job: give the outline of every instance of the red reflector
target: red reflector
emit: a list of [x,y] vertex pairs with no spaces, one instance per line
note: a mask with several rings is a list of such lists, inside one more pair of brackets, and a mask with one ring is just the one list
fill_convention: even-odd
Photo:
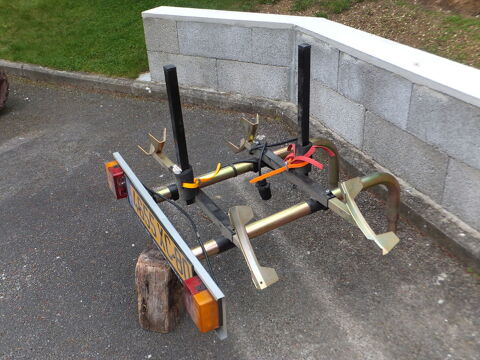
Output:
[[112,162],[105,163],[105,167],[106,171],[108,184],[111,190],[115,195],[117,199],[119,199],[127,197],[127,193],[125,176],[123,171],[119,165],[117,161],[110,161]]
[[184,286],[185,306],[187,311],[200,332],[207,332],[219,328],[219,311],[218,304],[197,275],[184,281]]

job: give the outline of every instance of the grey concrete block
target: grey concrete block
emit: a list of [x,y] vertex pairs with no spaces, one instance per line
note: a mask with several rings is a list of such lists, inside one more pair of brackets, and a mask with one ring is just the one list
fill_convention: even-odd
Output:
[[480,168],[480,108],[463,102],[450,96],[442,94],[423,86],[415,85],[413,91],[410,111],[407,129],[421,139],[429,143],[437,146],[451,156],[464,162],[476,168]]
[[381,116],[401,128],[406,129],[410,99],[412,86],[411,82],[393,73],[375,66],[346,54],[341,52],[340,56],[338,80],[338,88],[339,92],[356,102],[363,104],[367,109]]
[[217,60],[217,69],[219,90],[229,92],[242,94],[250,96],[257,96],[281,100],[287,100],[289,87],[289,67],[282,67],[241,62],[224,60]]
[[318,81],[314,80],[311,83],[311,115],[322,122],[325,126],[333,130],[358,148],[362,148],[365,108],[361,105],[353,102],[331,89],[324,86]]
[[143,21],[146,46],[148,51],[162,51],[174,53],[178,53],[179,49],[177,37],[177,32],[176,23],[174,20],[170,20],[157,18],[144,18]]
[[278,29],[256,28],[252,28],[252,62],[256,63],[281,66],[292,66],[293,54],[292,50],[293,46],[294,33],[292,29]]
[[[311,79],[316,80],[329,87],[335,90],[337,89],[337,81],[339,57],[339,50],[320,40],[297,31],[296,45],[303,43],[307,43],[312,46],[311,55]],[[295,59],[297,59],[297,51],[295,48]]]
[[431,146],[425,143],[414,136],[404,131],[373,113],[366,111],[364,135],[364,151],[379,163],[410,183],[418,190],[429,196],[439,204],[442,200],[445,178],[447,169],[448,159],[447,155],[436,150]]
[[454,159],[450,159],[448,168],[442,205],[451,212],[456,215],[476,229],[480,231],[480,170],[471,167],[461,162]]
[[172,64],[176,65],[178,80],[180,85],[213,89],[217,89],[216,64],[216,60],[209,58],[188,56],[159,52],[152,52],[148,51],[148,58],[152,81],[159,82],[165,82],[164,76],[163,65]]
[[252,31],[250,28],[218,24],[194,22],[178,22],[177,24],[180,53],[184,55],[191,55],[200,56],[223,59],[228,59],[242,61],[252,61]]

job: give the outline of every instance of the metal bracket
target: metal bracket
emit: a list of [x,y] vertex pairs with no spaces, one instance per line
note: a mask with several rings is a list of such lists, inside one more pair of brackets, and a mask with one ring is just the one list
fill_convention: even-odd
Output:
[[259,122],[259,116],[258,113],[254,122],[249,121],[248,119],[244,118],[241,119],[244,125],[246,133],[245,137],[241,139],[239,146],[237,146],[231,142],[227,141],[228,145],[231,147],[234,152],[234,153],[238,153],[246,149],[246,145],[249,143],[252,143],[256,135],[257,130]]
[[245,224],[253,218],[253,211],[251,207],[245,206],[236,206],[229,209],[228,216],[229,214],[230,221],[236,232],[232,240],[237,247],[241,249],[248,266],[251,273],[252,279],[257,289],[263,289],[275,283],[279,279],[276,271],[272,268],[260,266],[256,257],[245,227]]
[[150,145],[149,151],[144,150],[140,145],[137,145],[140,150],[147,155],[150,156],[154,154],[161,154],[166,141],[166,128],[164,128],[162,140],[159,140],[156,138],[150,133],[148,134],[151,142]]
[[199,189],[196,198],[196,202],[207,216],[220,230],[223,236],[231,241],[233,235],[233,231],[230,225],[229,219],[227,215],[203,190]]
[[150,133],[149,132],[150,146],[148,152],[139,145],[137,145],[140,150],[147,156],[151,156],[161,165],[167,169],[175,174],[181,173],[180,167],[170,160],[167,155],[163,154],[163,149],[166,142],[166,128],[164,128],[162,139],[163,140],[159,140]]
[[357,177],[341,183],[340,187],[344,201],[342,201],[337,198],[333,198],[329,200],[328,205],[329,208],[343,218],[355,225],[360,229],[367,239],[374,241],[382,250],[385,256],[399,241],[398,236],[392,231],[376,235],[363,216],[354,199],[363,189],[363,185],[360,178]]

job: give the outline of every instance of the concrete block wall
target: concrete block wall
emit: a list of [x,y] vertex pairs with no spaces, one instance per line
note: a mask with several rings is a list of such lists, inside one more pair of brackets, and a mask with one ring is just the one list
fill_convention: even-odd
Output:
[[180,85],[212,89],[217,91],[238,93],[248,96],[256,96],[280,100],[290,100],[290,87],[284,85],[290,82],[293,57],[294,35],[291,25],[278,28],[259,27],[198,21],[151,17],[147,11],[144,15],[144,27],[152,81],[162,82],[164,78],[162,66],[168,63],[176,64]]
[[260,97],[296,103],[296,46],[304,41],[312,45],[311,83],[311,121],[319,121],[380,164],[474,228],[480,231],[480,71],[325,19],[167,7],[159,7],[143,13],[146,42],[152,81],[163,82],[164,78],[162,66],[169,63],[177,64],[180,85],[243,95],[247,97]]

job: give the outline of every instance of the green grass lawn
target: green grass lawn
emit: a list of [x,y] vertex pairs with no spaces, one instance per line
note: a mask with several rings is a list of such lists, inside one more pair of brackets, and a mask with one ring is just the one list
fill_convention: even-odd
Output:
[[[31,63],[64,70],[80,71],[133,78],[148,69],[141,12],[148,9],[163,5],[231,10],[255,11],[261,9],[262,4],[278,5],[280,0],[59,0],[0,0],[0,59]],[[397,26],[402,31],[408,27],[408,22],[412,21],[412,34],[408,37],[396,40],[470,65],[480,67],[478,53],[480,41],[480,19],[470,18],[425,10],[408,0],[334,0],[290,0],[281,12],[289,14],[330,17],[334,20],[343,13],[352,16],[353,23],[341,22],[390,39],[389,29],[406,15],[405,23]],[[356,5],[372,6],[379,2],[383,8],[390,6],[388,17],[374,9],[373,14],[367,13],[360,22],[355,20],[355,13],[363,10]],[[421,37],[422,41],[417,41],[418,35],[414,30],[420,27],[425,30]],[[375,27],[365,26],[372,23],[379,23]]]
[[142,11],[162,5],[233,10],[250,10],[252,2],[247,0],[81,0],[0,0],[0,58],[15,61],[27,62],[64,70],[92,72],[115,76],[136,77],[139,73],[148,70],[141,15]]

